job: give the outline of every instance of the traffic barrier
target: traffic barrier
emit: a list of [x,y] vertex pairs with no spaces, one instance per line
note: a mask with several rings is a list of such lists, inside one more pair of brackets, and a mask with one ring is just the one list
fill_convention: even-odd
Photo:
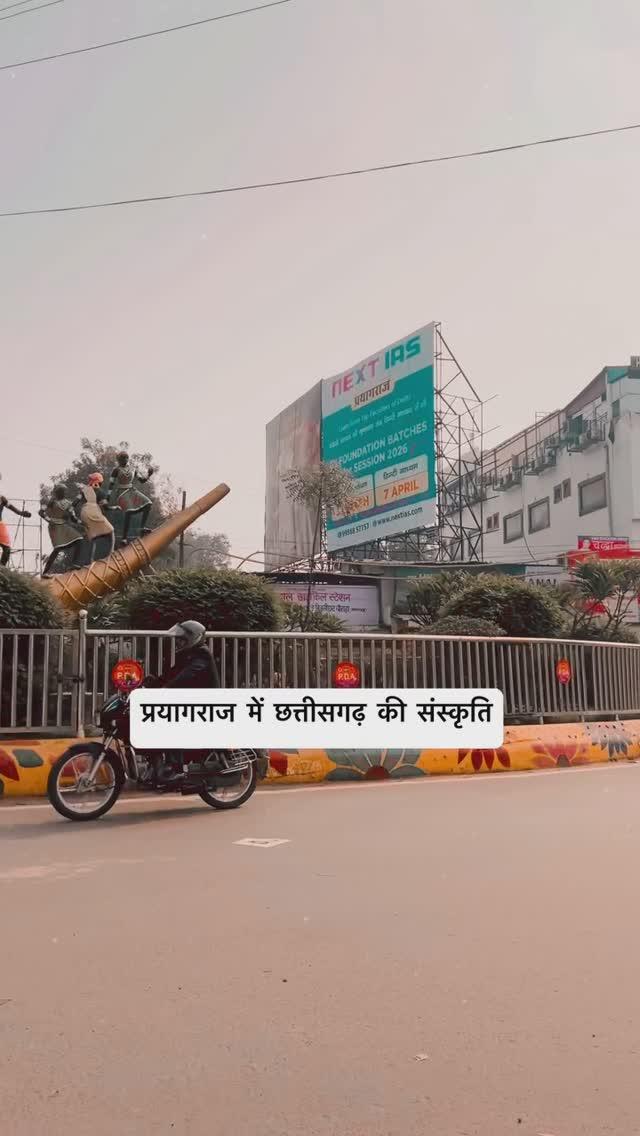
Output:
[[[506,727],[504,745],[496,749],[422,750],[288,750],[270,751],[268,785],[350,781],[371,781],[440,775],[466,775],[547,769],[640,758],[640,720],[612,721]],[[46,739],[3,741],[0,745],[0,797],[45,796],[50,766],[65,749],[79,739]]]

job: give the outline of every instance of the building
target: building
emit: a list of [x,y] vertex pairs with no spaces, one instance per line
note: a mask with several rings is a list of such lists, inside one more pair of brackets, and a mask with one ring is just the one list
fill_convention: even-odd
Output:
[[[580,538],[619,538],[640,549],[640,355],[627,366],[606,366],[565,408],[544,416],[537,416],[534,422],[490,451],[483,451],[482,468],[463,466],[443,487],[442,504],[447,512],[459,518],[458,534],[471,529],[479,507],[483,525],[479,557],[486,562],[554,562],[565,565],[567,553],[578,548]],[[474,553],[459,536],[449,541],[448,556],[455,561],[470,559]]]

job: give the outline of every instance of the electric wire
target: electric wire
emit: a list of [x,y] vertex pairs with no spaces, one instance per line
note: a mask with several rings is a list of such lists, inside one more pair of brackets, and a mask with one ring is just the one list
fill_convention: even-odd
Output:
[[[111,47],[161,36],[195,27],[254,13],[294,2],[294,0],[270,0],[270,2],[240,10],[229,12],[166,28],[124,37],[111,41],[34,58],[0,66],[0,71],[7,70],[16,70],[20,68],[96,51]],[[51,3],[60,3],[64,0],[51,0]],[[40,7],[51,6],[45,4]]]
[[143,196],[106,201],[0,212],[0,218],[68,213],[186,199],[225,195],[292,186],[348,178],[377,173],[488,156],[607,135],[639,130],[640,123],[583,132],[501,146],[418,159],[313,175],[199,190]]

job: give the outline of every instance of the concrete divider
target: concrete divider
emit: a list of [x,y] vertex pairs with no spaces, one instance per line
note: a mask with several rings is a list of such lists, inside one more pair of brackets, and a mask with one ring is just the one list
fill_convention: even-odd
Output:
[[[506,727],[504,746],[493,750],[468,749],[450,750],[311,750],[271,751],[268,784],[297,784],[322,782],[383,780],[446,774],[476,774],[543,769],[640,758],[640,720]],[[44,796],[51,764],[76,740],[43,738],[35,740],[15,740],[0,742],[0,797]]]

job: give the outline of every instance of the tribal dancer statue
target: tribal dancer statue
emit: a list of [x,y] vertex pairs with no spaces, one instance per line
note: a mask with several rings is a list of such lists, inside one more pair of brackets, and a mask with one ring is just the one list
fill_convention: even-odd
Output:
[[90,542],[95,544],[95,560],[110,555],[113,550],[114,540],[114,527],[104,514],[101,506],[107,502],[107,496],[101,488],[104,479],[100,472],[94,472],[87,478],[88,484],[81,486],[79,495],[74,501],[72,506],[73,512],[77,517],[79,508],[79,521],[83,528],[86,539]]
[[136,482],[141,485],[149,481],[155,472],[154,467],[149,467],[146,475],[141,474],[129,464],[129,456],[127,452],[123,451],[118,454],[117,465],[111,472],[109,483],[109,505],[120,507],[123,512],[142,509],[141,522],[141,529],[145,528],[152,501],[136,487]]
[[49,535],[53,549],[48,558],[43,568],[43,575],[47,575],[52,564],[57,558],[58,549],[81,539],[82,534],[75,519],[72,504],[67,498],[64,486],[58,485],[54,487],[50,500],[39,509],[39,516],[47,522]]

